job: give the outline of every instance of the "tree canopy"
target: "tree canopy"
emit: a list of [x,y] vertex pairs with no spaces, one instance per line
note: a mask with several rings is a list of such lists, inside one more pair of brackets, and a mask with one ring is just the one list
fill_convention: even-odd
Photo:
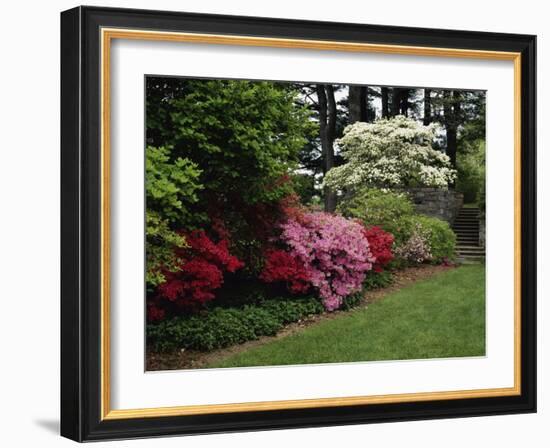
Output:
[[296,92],[287,84],[233,80],[185,80],[175,94],[166,96],[163,100],[167,107],[147,109],[152,116],[147,118],[148,127],[147,132],[152,140],[161,139],[163,145],[172,147],[171,158],[184,157],[201,166],[200,182],[204,187],[201,194],[205,200],[214,201],[218,205],[237,196],[246,203],[268,202],[279,199],[287,193],[288,186],[279,180],[288,173],[290,168],[297,165],[299,152],[306,144],[308,135],[313,132],[312,123],[308,120],[309,112],[306,107],[296,107]]

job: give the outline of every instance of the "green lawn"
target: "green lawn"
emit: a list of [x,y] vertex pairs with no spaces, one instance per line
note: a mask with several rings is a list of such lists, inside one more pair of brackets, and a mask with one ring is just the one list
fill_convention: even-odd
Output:
[[310,364],[317,363],[437,358],[444,357],[478,356],[485,355],[485,265],[464,265],[397,291],[363,309],[312,325],[300,332],[233,355],[207,367],[235,367],[269,365]]

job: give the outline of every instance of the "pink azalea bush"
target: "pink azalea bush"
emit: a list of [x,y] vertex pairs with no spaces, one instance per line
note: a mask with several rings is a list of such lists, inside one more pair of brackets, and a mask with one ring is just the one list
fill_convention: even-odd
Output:
[[282,239],[290,249],[290,254],[300,261],[310,282],[318,292],[326,309],[332,311],[340,307],[345,297],[360,290],[367,272],[371,270],[375,261],[369,247],[369,243],[365,235],[363,226],[359,223],[340,216],[319,212],[309,212],[298,218],[291,218],[282,225]]

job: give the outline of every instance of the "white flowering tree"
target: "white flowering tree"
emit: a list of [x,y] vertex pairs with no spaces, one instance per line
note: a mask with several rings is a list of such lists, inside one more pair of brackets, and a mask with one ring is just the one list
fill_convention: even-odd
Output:
[[445,188],[456,178],[456,172],[451,166],[449,157],[432,146],[435,137],[436,125],[425,126],[415,120],[402,116],[397,116],[392,118],[379,120],[373,123],[357,122],[347,127],[342,138],[337,141],[346,164],[333,168],[327,174],[324,181],[327,186],[340,190],[368,186],[388,188],[419,186]]

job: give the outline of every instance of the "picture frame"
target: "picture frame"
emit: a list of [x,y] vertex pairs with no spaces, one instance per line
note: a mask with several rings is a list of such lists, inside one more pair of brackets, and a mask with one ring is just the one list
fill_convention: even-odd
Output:
[[[527,35],[397,27],[389,26],[291,20],[91,7],[78,7],[61,13],[61,435],[77,441],[84,441],[222,432],[291,428],[536,412],[536,36]],[[514,387],[432,392],[409,391],[403,394],[309,398],[305,399],[121,409],[111,409],[110,344],[110,247],[114,237],[110,233],[110,191],[111,43],[118,39],[179,42],[215,45],[237,45],[243,50],[268,48],[301,49],[330,52],[387,54],[481,60],[511,61],[514,66],[514,83],[509,87],[514,99],[514,310]]]

